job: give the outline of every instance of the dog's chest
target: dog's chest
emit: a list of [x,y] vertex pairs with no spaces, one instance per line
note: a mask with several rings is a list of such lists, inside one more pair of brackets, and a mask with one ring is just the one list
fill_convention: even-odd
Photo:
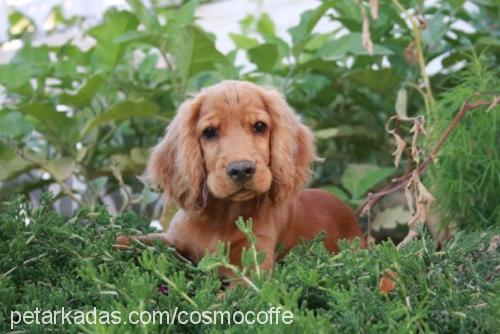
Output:
[[167,232],[168,239],[172,241],[174,247],[180,250],[188,256],[192,261],[197,262],[207,253],[212,253],[216,251],[218,242],[222,242],[226,244],[229,242],[234,243],[234,241],[244,235],[235,228],[230,228],[225,224],[220,224],[191,219],[187,219],[186,215],[178,214],[172,221]]

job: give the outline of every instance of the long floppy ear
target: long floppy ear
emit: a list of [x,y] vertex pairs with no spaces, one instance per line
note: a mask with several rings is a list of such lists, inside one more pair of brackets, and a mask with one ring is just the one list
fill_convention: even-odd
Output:
[[167,128],[166,133],[162,141],[153,149],[146,171],[146,178],[154,185],[162,187],[168,200],[173,200],[177,205],[186,210],[193,211],[200,211],[204,205],[203,191],[205,183],[205,172],[202,154],[196,131],[196,124],[199,112],[202,102],[202,95],[200,95],[192,101],[185,101],[179,108],[176,115]]
[[271,117],[271,133],[270,146],[271,150],[270,165],[273,178],[270,192],[272,200],[277,204],[283,204],[300,190],[308,181],[311,175],[311,164],[313,160],[318,159],[315,153],[313,137],[311,131],[301,123],[280,93],[272,90],[269,90],[262,93],[264,103]]

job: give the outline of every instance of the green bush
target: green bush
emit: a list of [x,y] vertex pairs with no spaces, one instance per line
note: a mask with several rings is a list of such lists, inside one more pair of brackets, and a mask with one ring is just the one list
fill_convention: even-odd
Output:
[[[82,32],[96,43],[84,52],[71,40],[59,46],[33,45],[31,31],[37,28],[18,12],[9,12],[11,26],[27,25],[26,30],[10,29],[11,38],[24,42],[8,64],[0,64],[0,81],[5,99],[0,108],[0,163],[1,199],[12,192],[27,194],[36,190],[47,191],[50,185],[66,183],[67,187],[56,198],[69,197],[80,206],[94,207],[102,203],[105,196],[112,196],[119,209],[131,208],[151,215],[151,203],[156,199],[135,177],[143,172],[149,150],[156,143],[178,106],[189,94],[224,79],[241,79],[278,87],[315,133],[319,155],[327,159],[317,166],[313,186],[325,188],[337,194],[356,207],[369,190],[393,176],[396,171],[391,169],[393,144],[383,125],[393,113],[397,92],[403,86],[408,92],[408,115],[425,114],[434,95],[457,85],[445,75],[473,49],[479,52],[486,49],[494,58],[494,67],[499,65],[497,5],[494,0],[475,1],[478,11],[469,11],[462,1],[445,1],[424,5],[417,1],[380,1],[377,19],[371,14],[369,1],[325,1],[301,15],[299,23],[288,31],[291,43],[276,35],[276,26],[267,14],[246,16],[240,23],[241,31],[229,33],[235,48],[224,55],[216,47],[216,37],[197,25],[194,13],[200,1],[184,1],[181,7],[153,1],[151,8],[146,8],[141,0],[128,0],[131,10],[109,9],[100,23]],[[418,32],[424,64],[442,57],[443,71],[429,78],[430,84],[426,85],[416,54],[415,43]],[[55,8],[53,13],[58,22],[57,29],[78,28],[81,20],[61,17],[61,8]],[[371,54],[363,44],[363,22],[368,23],[373,49]],[[333,22],[331,30],[319,34],[314,28],[321,19]],[[417,29],[408,22],[406,8],[422,21]],[[456,28],[459,21],[466,21],[477,31],[472,34]],[[245,67],[236,64],[236,55],[243,55],[250,65]]]
[[[500,128],[499,106],[492,108],[486,106],[468,112],[450,136],[438,155],[434,164],[431,168],[429,180],[431,190],[437,199],[436,203],[440,217],[441,224],[445,226],[455,222],[459,227],[479,230],[487,226],[497,225],[500,221],[500,203],[497,199],[500,187],[500,137],[498,132]],[[499,94],[500,80],[500,70],[484,57],[480,59],[474,58],[470,66],[464,72],[449,79],[457,81],[457,85],[440,96],[439,101],[431,116],[432,132],[431,145],[435,144],[460,108],[465,99],[479,93],[472,101],[482,98],[489,99],[491,93]]]
[[[250,330],[258,332],[325,332],[387,332],[391,333],[412,332],[495,332],[499,325],[500,299],[498,293],[500,282],[496,271],[500,263],[500,246],[491,238],[500,233],[498,226],[487,232],[460,233],[440,251],[429,238],[414,241],[399,252],[392,243],[384,243],[370,249],[361,251],[344,244],[340,253],[332,256],[319,241],[304,243],[293,250],[276,268],[272,276],[252,279],[259,292],[242,285],[228,292],[224,300],[219,297],[221,284],[216,273],[193,265],[183,259],[173,250],[160,245],[138,252],[115,251],[111,247],[117,233],[133,233],[138,228],[146,232],[147,220],[129,212],[113,219],[102,209],[93,212],[82,210],[68,218],[51,210],[52,196],[45,194],[41,208],[35,209],[18,199],[3,207],[0,216],[0,253],[9,255],[0,257],[0,332],[10,332],[10,311],[49,310],[67,309],[79,310],[119,311],[123,314],[136,310],[192,310],[251,311],[267,310],[272,306],[279,306],[294,313],[294,323],[269,326],[233,325],[194,326],[190,325],[74,325],[56,326],[16,325],[13,330],[34,333],[45,333],[52,330],[68,333],[118,333],[217,332],[221,330],[240,333]],[[379,281],[386,268],[397,274],[395,289],[386,295],[379,292]]]

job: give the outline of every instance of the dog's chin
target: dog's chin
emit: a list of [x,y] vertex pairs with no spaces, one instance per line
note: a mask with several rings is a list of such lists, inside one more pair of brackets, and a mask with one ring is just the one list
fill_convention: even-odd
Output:
[[242,202],[250,200],[263,194],[264,192],[255,189],[243,188],[243,187],[239,189],[234,190],[231,192],[225,193],[213,191],[212,191],[209,186],[209,190],[212,195],[217,198],[230,201],[237,202]]
[[241,189],[235,193],[230,195],[228,198],[233,201],[237,202],[241,202],[249,200],[257,196],[259,194],[258,193],[252,190],[245,189]]
[[207,187],[209,192],[213,197],[227,201],[240,202],[248,201],[260,196],[268,192],[271,186],[271,177],[266,177],[254,178],[252,181],[245,184],[239,185],[226,178],[221,179],[216,177],[215,175],[209,174],[207,181]]

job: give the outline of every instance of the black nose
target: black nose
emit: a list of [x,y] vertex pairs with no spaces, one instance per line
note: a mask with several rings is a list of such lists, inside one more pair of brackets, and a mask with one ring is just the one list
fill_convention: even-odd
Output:
[[241,160],[232,162],[227,165],[226,170],[227,175],[231,177],[235,181],[239,183],[243,183],[247,181],[252,178],[252,177],[255,172],[256,167],[255,162],[248,160]]

